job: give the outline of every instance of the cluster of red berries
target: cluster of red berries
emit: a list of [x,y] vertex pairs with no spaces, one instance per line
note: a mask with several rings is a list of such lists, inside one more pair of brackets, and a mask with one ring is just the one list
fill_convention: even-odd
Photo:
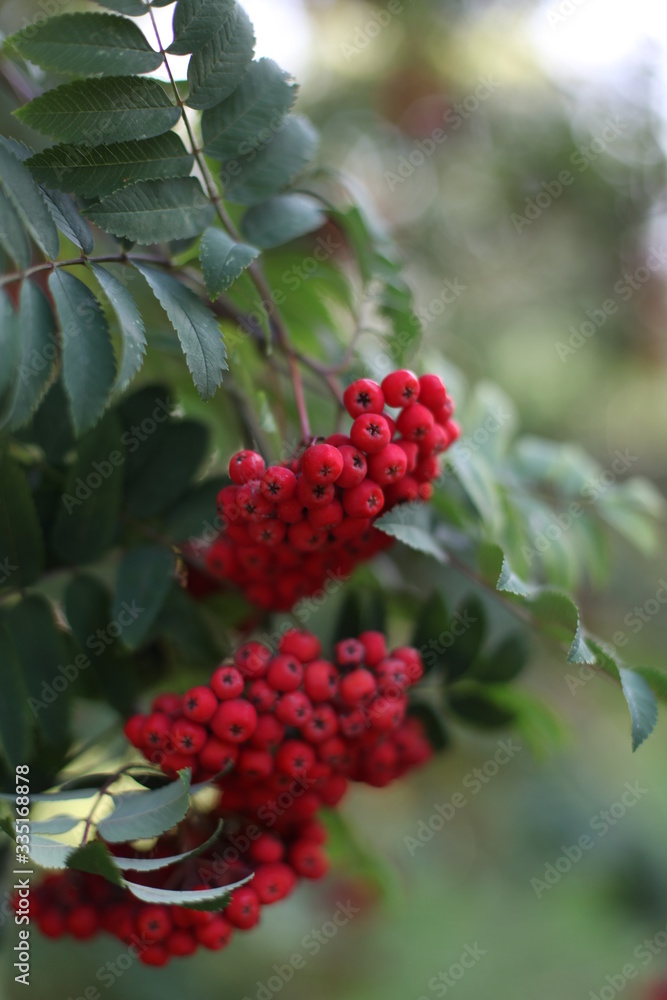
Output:
[[[148,965],[163,966],[171,957],[188,956],[201,947],[216,951],[227,947],[235,930],[247,930],[259,923],[261,907],[280,901],[292,892],[300,878],[319,879],[328,871],[328,860],[323,848],[327,830],[315,819],[300,821],[283,814],[280,828],[260,825],[224,810],[225,830],[214,844],[179,868],[174,886],[174,867],[136,876],[133,880],[152,887],[162,887],[167,879],[171,888],[194,889],[232,884],[252,874],[251,881],[231,891],[229,903],[222,912],[211,912],[170,905],[146,903],[100,876],[72,870],[48,876],[31,892],[30,911],[41,932],[52,939],[67,935],[86,941],[104,930],[135,949],[139,960]],[[216,817],[213,813],[183,822],[176,832],[161,836],[149,854],[136,852],[129,844],[107,846],[123,857],[166,857],[200,846],[212,832]]]
[[[369,379],[356,380],[344,391],[344,404],[353,421],[348,435],[335,433],[322,442],[309,445],[297,458],[268,468],[258,453],[246,450],[234,454],[228,470],[233,483],[219,492],[218,509],[225,529],[207,551],[205,559],[210,575],[239,587],[251,603],[267,609],[288,610],[301,598],[318,592],[330,574],[348,576],[356,564],[391,544],[391,538],[372,527],[379,514],[399,504],[430,499],[439,470],[438,457],[459,437],[459,427],[452,418],[454,407],[439,376],[428,374],[419,378],[406,369],[390,373],[381,384]],[[398,411],[395,418],[386,411],[386,406]]]
[[258,641],[248,641],[236,650],[232,661],[223,663],[214,672],[208,685],[196,686],[181,696],[169,693],[156,697],[150,714],[135,715],[126,722],[125,734],[147,757],[171,775],[188,766],[197,781],[217,777],[217,784],[225,790],[224,806],[247,813],[249,803],[255,809],[295,778],[308,784],[306,799],[313,813],[321,803],[334,806],[345,792],[348,779],[381,787],[428,758],[431,750],[418,721],[406,718],[408,688],[422,676],[423,664],[418,650],[404,646],[389,652],[384,635],[372,631],[337,643],[333,661],[322,658],[320,640],[310,632],[293,629],[283,634],[276,653]]

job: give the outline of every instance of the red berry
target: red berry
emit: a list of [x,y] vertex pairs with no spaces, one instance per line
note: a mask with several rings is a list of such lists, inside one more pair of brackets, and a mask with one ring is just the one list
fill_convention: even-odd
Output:
[[335,645],[334,650],[335,659],[338,664],[343,667],[356,667],[364,661],[365,649],[363,643],[357,639],[349,638],[340,641]]
[[154,712],[145,718],[142,735],[142,742],[145,747],[156,749],[162,748],[167,742],[172,725],[172,721],[171,717],[162,712]]
[[423,676],[424,670],[422,658],[420,652],[413,647],[397,647],[392,653],[392,657],[397,658],[405,664],[407,673],[412,684]]
[[341,679],[340,688],[340,694],[343,701],[349,705],[357,705],[372,696],[377,691],[377,683],[373,674],[367,669],[360,667],[347,674]]
[[248,852],[248,856],[251,860],[261,864],[270,864],[278,862],[283,859],[285,852],[285,848],[283,843],[280,838],[270,833],[262,833],[250,845]]
[[293,777],[303,776],[313,766],[315,759],[314,751],[308,744],[300,740],[286,740],[279,749],[276,755],[275,762],[277,769]]
[[398,481],[407,473],[407,457],[404,450],[397,444],[390,443],[381,451],[370,456],[368,462],[368,474],[375,482],[382,486]]
[[402,436],[408,440],[418,442],[429,434],[434,425],[434,420],[433,415],[430,410],[418,403],[416,403],[411,406],[403,410],[397,420],[397,427]]
[[344,511],[342,505],[338,500],[335,499],[323,507],[311,508],[308,513],[308,520],[311,526],[317,530],[329,530],[339,525],[344,520]]
[[165,938],[172,931],[172,921],[167,907],[163,905],[149,905],[140,908],[136,918],[137,930],[142,938],[149,943],[155,943]]
[[297,874],[310,879],[318,879],[323,877],[329,869],[329,862],[321,845],[308,840],[300,840],[292,845],[289,854],[289,861]]
[[344,405],[351,417],[355,418],[364,413],[382,413],[385,403],[384,395],[378,383],[369,379],[362,378],[354,382],[346,388],[343,398]]
[[194,935],[190,931],[184,930],[173,930],[166,939],[165,946],[169,954],[176,956],[184,956],[192,954],[197,950],[197,941]]
[[354,420],[350,433],[350,437],[354,446],[358,448],[367,454],[372,454],[382,451],[389,443],[391,439],[391,432],[387,421],[382,415],[374,414],[363,414]]
[[240,514],[241,518],[247,521],[257,521],[274,514],[275,506],[263,496],[257,481],[253,481],[241,487],[237,494],[236,501]]
[[328,704],[315,706],[306,722],[300,724],[301,735],[309,742],[314,743],[321,743],[335,735],[338,729],[338,718],[334,709]]
[[262,494],[268,501],[275,504],[279,502],[288,500],[293,497],[296,490],[297,481],[294,472],[283,466],[275,465],[269,467],[263,475],[260,486]]
[[143,731],[147,716],[143,714],[135,714],[128,719],[124,726],[124,733],[128,740],[136,747],[141,747],[143,742]]
[[207,732],[204,726],[185,718],[180,718],[173,723],[172,732],[172,736],[174,743],[178,750],[188,754],[195,754],[199,752],[205,744],[207,737]]
[[[256,748],[262,750],[275,750],[281,743],[284,738],[285,730],[285,726],[272,714],[264,713],[259,716],[257,727],[250,740],[251,745]],[[275,698],[277,698],[277,693],[273,692]]]
[[261,477],[265,468],[265,464],[263,458],[256,452],[248,450],[242,450],[233,455],[229,465],[229,474],[234,484],[241,485],[247,483],[251,480]]
[[159,944],[154,944],[138,952],[139,960],[144,964],[156,967],[160,967],[166,965],[170,956],[167,948]]
[[249,929],[256,925],[259,919],[260,911],[260,902],[257,893],[249,886],[242,886],[232,891],[230,902],[224,911],[226,919],[234,926],[240,929]]
[[205,745],[199,753],[198,758],[201,765],[204,769],[212,774],[217,774],[223,770],[231,768],[236,762],[239,752],[238,748],[235,744],[224,742],[213,737],[209,737]]
[[257,641],[250,641],[239,647],[234,654],[234,663],[244,677],[253,679],[263,677],[266,673],[271,656],[271,651],[268,647]]
[[366,458],[362,451],[352,445],[343,445],[340,449],[344,464],[343,470],[336,484],[343,489],[349,489],[359,484],[366,477],[367,471],[367,463]]
[[255,707],[248,701],[240,699],[228,700],[220,704],[211,722],[211,727],[216,735],[222,740],[233,743],[242,743],[251,737],[257,726],[258,716]]
[[229,665],[222,665],[216,669],[211,677],[210,683],[214,697],[217,696],[216,701],[215,708],[210,717],[212,716],[217,708],[217,699],[226,700],[239,697],[244,690],[245,682],[240,670],[237,667]]
[[276,519],[264,519],[258,522],[251,522],[248,528],[251,539],[256,542],[268,545],[277,545],[284,539],[286,532],[286,526],[283,521]]
[[450,445],[453,443],[460,437],[461,429],[457,422],[453,420],[449,420],[445,426],[445,428],[447,431]]
[[406,407],[413,403],[418,398],[420,391],[420,384],[416,376],[410,370],[397,370],[386,376],[382,382],[381,387],[385,397],[386,405],[393,407]]
[[293,869],[283,863],[277,862],[275,863],[261,865],[256,871],[252,884],[259,898],[261,904],[266,905],[277,902],[287,896],[292,890],[297,882]]
[[302,469],[303,475],[308,482],[316,484],[334,483],[338,478],[343,470],[343,458],[338,448],[326,443],[311,445],[304,453],[302,457]]
[[437,411],[445,405],[447,398],[446,389],[442,380],[438,375],[432,374],[424,374],[419,379],[419,402],[433,411]]
[[314,528],[309,522],[304,521],[297,524],[291,525],[288,532],[288,540],[296,549],[302,552],[308,552],[315,551],[323,546],[327,539],[325,531]]
[[271,659],[267,675],[267,682],[274,690],[282,692],[295,691],[300,685],[303,679],[304,669],[302,665],[296,657],[283,654],[279,654]]
[[407,464],[407,474],[412,473],[415,469],[418,461],[419,453],[419,447],[417,443],[412,441],[408,441],[401,439],[399,439],[394,443],[403,450],[406,456]]
[[198,942],[208,949],[216,951],[220,950],[228,945],[233,934],[233,929],[230,923],[221,915],[216,915],[214,919],[203,925],[196,927],[195,934]]
[[265,679],[259,679],[250,683],[247,693],[247,698],[256,708],[258,712],[268,712],[276,703],[278,695],[274,688],[270,686]]
[[212,689],[202,685],[190,689],[183,697],[183,712],[186,717],[193,721],[201,723],[205,723],[209,721],[217,709],[218,705],[218,700]]
[[369,479],[365,479],[362,483],[344,492],[342,500],[345,512],[351,517],[358,518],[365,518],[377,515],[382,509],[384,505],[384,494],[382,488]]
[[379,663],[387,654],[386,640],[382,632],[376,631],[366,631],[359,636],[359,640],[362,644],[364,648],[364,655],[363,659],[367,666],[372,667]]
[[100,924],[98,915],[96,910],[92,905],[80,904],[75,907],[67,916],[66,921],[66,928],[69,933],[78,940],[85,940],[94,936],[99,929]]
[[296,496],[288,500],[279,502],[276,509],[278,517],[287,524],[294,524],[299,522],[303,519],[305,512],[305,506],[300,499]]
[[333,664],[325,660],[316,660],[306,664],[304,676],[304,689],[309,698],[315,702],[332,700],[336,695],[338,688],[338,672]]
[[45,911],[38,919],[39,930],[46,936],[50,938],[56,939],[60,937],[65,933],[66,927],[65,916],[61,911],[54,908]]
[[268,751],[251,748],[241,750],[236,767],[237,773],[245,778],[253,780],[266,778],[270,776],[273,770],[273,758]]
[[177,716],[181,711],[181,706],[182,700],[179,695],[167,692],[159,695],[154,699],[151,706],[153,711],[159,711],[171,716]]
[[289,629],[281,638],[278,645],[279,651],[284,654],[294,656],[303,663],[314,660],[320,655],[321,647],[320,640],[312,633],[305,630],[293,629]]
[[332,483],[318,483],[310,482],[303,476],[298,479],[297,488],[297,497],[306,508],[327,506],[335,497],[335,490]]
[[309,720],[313,712],[313,708],[309,698],[303,691],[295,690],[281,696],[275,708],[275,715],[278,720],[288,726],[302,726]]

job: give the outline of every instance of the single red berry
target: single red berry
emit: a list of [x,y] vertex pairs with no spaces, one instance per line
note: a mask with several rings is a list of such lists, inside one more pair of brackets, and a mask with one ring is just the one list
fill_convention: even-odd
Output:
[[398,481],[407,473],[407,457],[404,450],[397,444],[390,443],[381,451],[370,456],[368,462],[368,471],[369,477],[382,486]]
[[332,736],[317,747],[319,760],[327,763],[337,770],[345,770],[351,763],[352,757],[348,743],[339,736]]
[[343,470],[336,484],[343,489],[349,489],[359,484],[366,477],[367,471],[367,463],[366,458],[362,451],[352,445],[343,445],[340,449],[344,464]]
[[143,743],[143,731],[147,717],[146,715],[137,713],[129,718],[124,725],[124,733],[128,740],[136,747],[141,747]]
[[241,699],[227,700],[220,704],[211,722],[211,727],[214,733],[223,741],[234,743],[242,743],[251,737],[257,725],[258,717],[255,707],[248,701]]
[[327,540],[327,536],[325,531],[314,528],[308,521],[304,521],[297,524],[292,524],[288,531],[288,538],[291,545],[301,552],[310,552],[315,551],[323,546]]
[[309,482],[305,477],[301,476],[298,480],[297,485],[297,497],[305,507],[309,508],[328,505],[335,497],[335,489],[333,483],[317,483]]
[[386,376],[382,382],[381,387],[385,397],[386,405],[393,407],[405,407],[411,405],[418,398],[420,391],[420,384],[415,374],[408,370],[403,369],[395,371]]
[[382,488],[369,479],[365,479],[362,483],[343,493],[342,503],[345,511],[350,517],[359,518],[366,518],[375,516],[381,511],[384,505],[384,494]]
[[279,651],[284,654],[294,656],[303,663],[306,663],[317,658],[320,654],[321,650],[321,642],[315,634],[305,630],[294,629],[290,629],[282,635],[278,645]]
[[378,383],[370,379],[362,378],[349,385],[344,392],[343,401],[349,415],[354,418],[364,413],[382,413],[385,405],[384,393]]
[[445,424],[445,428],[448,434],[449,444],[453,443],[460,437],[461,429],[458,423],[454,420],[450,420]]
[[285,852],[285,847],[281,839],[275,835],[270,833],[261,833],[250,845],[248,852],[248,856],[250,860],[260,864],[270,864],[278,862],[284,858]]
[[311,508],[308,512],[308,521],[313,528],[320,530],[327,531],[339,525],[344,520],[344,511],[340,502],[336,498],[324,507],[319,507]]
[[65,915],[58,909],[53,908],[47,910],[38,917],[38,926],[41,933],[50,938],[56,939],[62,936],[66,930],[66,924]]
[[260,488],[263,496],[270,502],[275,504],[279,502],[288,500],[294,496],[297,481],[294,472],[284,466],[274,465],[268,468],[262,477]]
[[167,744],[173,721],[171,717],[162,712],[152,712],[145,720],[142,733],[142,743],[144,747],[152,749],[159,749]]
[[252,682],[249,686],[247,693],[247,698],[256,708],[258,712],[264,713],[270,711],[276,703],[278,696],[277,691],[264,679],[259,679]]
[[377,691],[377,683],[373,674],[365,668],[360,667],[342,677],[340,685],[340,695],[343,701],[347,704],[353,706],[357,705],[371,697]]
[[333,774],[322,782],[319,786],[318,791],[322,803],[330,807],[336,806],[342,799],[346,793],[348,788],[348,781],[341,775]]
[[387,649],[385,636],[380,631],[366,631],[359,636],[359,640],[362,644],[364,648],[364,655],[363,660],[368,667],[372,667],[379,663],[387,654]]
[[241,750],[236,767],[236,772],[244,778],[254,780],[269,778],[273,770],[273,758],[269,751],[251,748]]
[[251,481],[240,488],[237,493],[236,502],[242,519],[248,521],[257,521],[270,516],[274,514],[275,506],[263,496],[258,481]]
[[432,412],[418,402],[403,410],[397,420],[397,427],[402,436],[408,440],[418,442],[429,434],[434,425],[434,420]]
[[338,688],[338,672],[333,664],[325,660],[316,660],[306,664],[304,675],[304,689],[309,698],[314,702],[331,701],[336,695]]
[[432,374],[424,374],[419,379],[419,399],[420,403],[433,411],[437,411],[445,405],[447,398],[446,389],[442,380],[438,375]]
[[[179,771],[189,767],[195,772],[198,758],[195,753],[160,750],[155,752],[149,759],[160,766],[165,773],[175,777]],[[193,722],[189,725],[196,725]]]
[[183,697],[183,712],[186,717],[193,721],[201,723],[205,723],[209,721],[217,709],[218,705],[218,700],[214,691],[209,687],[201,685],[190,689]]
[[159,695],[154,698],[151,707],[154,712],[162,712],[170,716],[178,716],[181,712],[182,699],[180,695],[170,692],[166,692]]
[[289,852],[289,860],[295,872],[300,876],[311,879],[318,879],[323,877],[329,869],[329,861],[321,845],[308,840],[298,840],[292,846]]
[[380,691],[394,690],[398,692],[402,691],[410,686],[411,682],[406,665],[402,660],[395,657],[386,657],[377,664],[374,671]]
[[205,744],[207,737],[207,731],[203,726],[186,718],[179,718],[173,724],[171,734],[176,748],[182,752],[189,754],[195,754],[199,752]]
[[407,464],[407,473],[410,474],[415,470],[419,456],[419,445],[415,442],[398,439],[394,443],[403,450],[406,456]]
[[142,906],[137,914],[136,919],[136,925],[138,932],[142,939],[151,944],[162,940],[172,931],[172,921],[167,907],[163,905],[149,905]]
[[308,482],[318,484],[334,483],[338,478],[343,470],[343,458],[338,448],[330,444],[322,443],[313,445],[306,449],[302,457],[301,464],[303,475]]
[[313,709],[311,701],[303,691],[295,690],[282,695],[279,699],[275,709],[275,717],[287,726],[299,727],[305,724],[312,717]]
[[365,650],[363,643],[359,640],[354,638],[349,638],[337,642],[334,648],[334,656],[337,663],[342,667],[355,667],[361,664],[364,660]]
[[79,904],[72,909],[67,916],[65,921],[67,932],[78,940],[86,940],[92,937],[98,932],[100,925],[98,914],[95,908],[91,905],[83,904]]
[[315,762],[315,754],[310,745],[301,740],[286,740],[278,750],[275,759],[276,768],[292,777],[305,775]]
[[[449,437],[445,428],[434,422],[432,429],[419,442],[419,451],[421,458],[426,458],[438,455],[444,452],[449,445]],[[432,478],[436,478],[437,470],[435,474]]]
[[215,951],[220,950],[228,945],[233,934],[233,929],[230,923],[222,916],[216,914],[214,919],[203,925],[196,927],[195,934],[198,942],[208,949]]
[[272,654],[268,647],[257,641],[249,641],[238,648],[234,654],[234,663],[244,677],[253,679],[265,676]]
[[296,883],[296,877],[292,868],[286,864],[279,862],[261,865],[256,871],[252,883],[262,905],[267,905],[277,902],[287,896],[292,890]]
[[258,522],[251,522],[249,525],[249,534],[253,541],[264,544],[274,546],[283,541],[286,533],[286,525],[282,520],[276,519],[263,519]]
[[350,433],[350,437],[354,445],[368,455],[382,451],[391,441],[391,431],[386,419],[382,415],[374,414],[362,414],[354,420]]
[[372,729],[381,731],[385,731],[398,728],[403,721],[407,707],[407,701],[404,695],[396,694],[391,697],[387,695],[380,695],[371,703],[368,709],[368,720]]
[[275,690],[281,692],[295,691],[300,685],[303,679],[304,669],[302,665],[296,657],[285,654],[279,654],[271,659],[267,674],[267,683]]
[[330,435],[325,439],[325,443],[330,444],[339,449],[343,445],[350,445],[350,440],[347,435],[340,433],[335,433]]
[[192,954],[197,950],[197,941],[193,933],[186,930],[181,929],[177,930],[173,930],[166,939],[165,946],[169,954],[176,956],[184,956]]
[[242,694],[245,684],[244,678],[240,670],[235,666],[223,664],[215,670],[211,677],[210,684],[212,689],[211,694],[217,697],[214,709],[209,717],[210,719],[217,709],[217,698],[222,701],[237,698]]
[[406,475],[403,479],[386,487],[384,491],[385,500],[388,507],[404,503],[410,503],[416,500],[419,495],[419,484],[415,478],[410,475]]
[[301,826],[299,830],[299,839],[310,841],[317,844],[322,844],[326,843],[328,836],[326,828],[322,822],[317,819],[313,819]]
[[242,485],[252,480],[257,479],[264,473],[265,465],[263,458],[256,452],[249,450],[242,450],[233,455],[229,464],[229,474],[232,482],[238,485]]
[[322,704],[313,708],[308,719],[304,723],[300,723],[300,730],[303,737],[310,743],[321,743],[335,735],[338,729],[338,717],[334,709],[329,704]]
[[217,774],[234,766],[238,758],[239,750],[235,744],[224,742],[214,737],[209,737],[198,755],[198,759],[202,767],[211,774]]
[[[264,750],[275,750],[280,745],[284,738],[285,732],[285,727],[281,721],[272,714],[264,713],[259,715],[257,727],[254,732],[250,740],[251,745],[257,749]],[[272,692],[276,700],[277,698],[277,692]]]
[[249,886],[242,886],[232,891],[230,901],[224,912],[227,920],[235,927],[246,930],[251,928],[257,924],[260,914],[260,900],[254,889]]
[[144,964],[156,967],[162,967],[168,963],[170,956],[169,952],[166,947],[160,944],[154,944],[142,949],[138,954],[139,960]]

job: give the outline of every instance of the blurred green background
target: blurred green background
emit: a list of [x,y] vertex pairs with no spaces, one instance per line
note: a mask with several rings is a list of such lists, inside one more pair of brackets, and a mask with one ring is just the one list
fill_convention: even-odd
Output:
[[[258,30],[258,54],[272,56],[301,80],[300,108],[323,130],[320,163],[343,168],[363,186],[365,207],[386,223],[404,250],[408,277],[424,322],[423,366],[432,350],[445,353],[460,391],[482,379],[495,380],[515,402],[524,429],[558,440],[579,440],[607,469],[619,451],[630,456],[631,471],[666,485],[667,367],[665,161],[667,126],[667,12],[655,3],[587,0],[541,3],[482,0],[395,0],[391,3],[260,0],[245,4]],[[158,971],[120,960],[120,978],[98,980],[98,970],[122,956],[117,941],[104,937],[85,945],[48,942],[33,934],[32,999],[93,998],[86,988],[122,998],[248,998],[402,1000],[437,997],[560,1000],[623,997],[646,1000],[653,985],[667,978],[667,791],[664,780],[664,723],[634,757],[629,750],[627,709],[612,687],[599,677],[572,691],[566,681],[567,665],[536,643],[527,686],[556,708],[569,731],[565,743],[539,760],[525,746],[474,794],[469,772],[493,759],[500,736],[456,735],[455,748],[417,776],[388,790],[354,789],[343,811],[361,846],[358,872],[341,863],[325,883],[299,892],[223,955],[197,955]],[[628,632],[627,659],[661,667],[667,636],[666,605],[635,629],[625,618],[653,597],[667,575],[665,558],[645,559],[619,540],[606,591],[579,595],[590,624],[601,633]],[[595,844],[548,890],[531,885],[586,833]],[[468,802],[421,847],[405,844],[459,790]],[[26,0],[5,0],[0,7],[0,30],[7,35],[49,5]],[[160,358],[152,371],[176,380],[185,407],[201,413],[178,365]],[[329,939],[333,914],[348,900],[358,912]],[[276,970],[297,953],[305,962],[287,983]],[[601,836],[599,814],[610,809],[621,817]],[[635,805],[619,807],[626,785],[638,783]],[[17,131],[2,102],[0,132]],[[478,956],[457,980],[464,951]],[[312,932],[326,935],[316,950]]]

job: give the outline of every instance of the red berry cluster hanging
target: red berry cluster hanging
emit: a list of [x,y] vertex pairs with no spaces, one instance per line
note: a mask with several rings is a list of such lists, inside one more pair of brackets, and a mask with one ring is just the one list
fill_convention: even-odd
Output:
[[[301,878],[318,879],[328,872],[328,861],[324,849],[326,830],[316,819],[298,820],[289,808],[282,809],[279,819],[262,826],[254,815],[251,823],[247,817],[218,808],[226,823],[220,838],[178,869],[176,883],[172,866],[150,873],[134,874],[133,881],[152,887],[168,887],[189,890],[224,886],[253,875],[252,881],[231,891],[229,903],[222,912],[209,912],[172,905],[142,903],[131,892],[95,875],[73,870],[48,876],[31,892],[31,915],[42,933],[54,939],[67,935],[86,941],[104,930],[135,949],[140,962],[161,967],[172,957],[188,956],[201,947],[216,951],[228,946],[235,930],[247,930],[258,924],[261,908],[287,898]],[[201,845],[213,832],[217,813],[185,821],[176,832],[163,835],[148,854],[138,852],[129,844],[106,845],[122,857],[164,858]]]
[[229,809],[257,808],[294,778],[306,783],[308,790],[299,808],[315,811],[320,804],[335,805],[344,793],[348,779],[381,787],[428,758],[431,750],[417,720],[406,719],[408,688],[422,676],[423,667],[419,651],[408,646],[388,651],[385,638],[380,632],[369,632],[337,643],[333,661],[322,658],[320,640],[308,631],[290,630],[281,638],[277,654],[258,641],[247,642],[236,651],[232,661],[217,667],[208,684],[192,688],[181,697],[171,694],[157,696],[150,714],[133,716],[124,727],[130,741],[169,775],[189,766],[195,780],[208,780],[227,768],[229,773],[216,782],[225,792],[223,803]]
[[[418,378],[406,369],[390,373],[380,385],[371,379],[356,380],[344,392],[344,404],[353,421],[348,435],[336,433],[322,442],[310,445],[298,458],[267,468],[261,456],[253,451],[240,451],[231,458],[229,469],[232,484],[219,492],[218,507],[225,529],[206,553],[208,572],[241,588],[250,602],[267,609],[288,610],[301,598],[320,591],[329,574],[348,576],[356,564],[391,544],[391,539],[372,524],[384,512],[399,504],[430,499],[439,470],[438,456],[459,437],[459,427],[452,418],[454,407],[439,376],[429,374]],[[398,410],[394,418],[385,408]]]

